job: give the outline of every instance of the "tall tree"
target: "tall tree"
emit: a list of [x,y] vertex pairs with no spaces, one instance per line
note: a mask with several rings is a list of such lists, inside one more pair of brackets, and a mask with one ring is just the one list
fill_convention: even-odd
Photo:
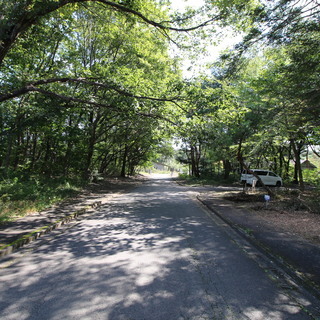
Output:
[[[138,126],[143,116],[151,123],[155,123],[169,115],[169,108],[165,105],[167,88],[179,78],[173,61],[169,58],[168,47],[165,37],[160,37],[149,28],[139,26],[133,21],[113,10],[106,10],[92,3],[94,11],[90,12],[87,8],[79,7],[76,11],[66,7],[52,14],[41,24],[34,25],[31,32],[26,33],[16,44],[8,54],[1,72],[2,102],[1,107],[2,115],[1,131],[2,147],[1,160],[8,167],[24,167],[48,174],[56,173],[81,172],[86,176],[96,168],[107,173],[111,165],[109,155],[115,162],[121,157],[123,140],[116,141],[111,136],[126,126],[128,118],[135,119]],[[134,160],[133,151],[129,150],[130,170],[126,167],[125,172],[133,171],[139,160]],[[113,155],[107,154],[101,147],[103,143],[114,150]],[[126,143],[131,146],[130,139],[140,140],[132,136]],[[152,137],[154,126],[147,133]],[[33,46],[36,41],[39,46]],[[143,151],[140,158],[144,158]],[[136,148],[136,153],[141,152]]]

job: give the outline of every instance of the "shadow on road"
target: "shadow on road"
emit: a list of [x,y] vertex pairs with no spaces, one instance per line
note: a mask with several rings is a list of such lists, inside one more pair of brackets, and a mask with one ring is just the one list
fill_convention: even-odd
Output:
[[0,314],[6,319],[108,319],[112,320],[147,319],[175,320],[180,319],[277,319],[309,319],[302,309],[282,290],[275,289],[261,269],[239,252],[232,242],[225,239],[225,234],[205,216],[195,203],[189,200],[184,188],[174,185],[169,178],[161,179],[152,179],[144,186],[105,205],[98,213],[81,221],[78,225],[41,246],[36,251],[2,272],[0,280],[4,285],[1,295]]

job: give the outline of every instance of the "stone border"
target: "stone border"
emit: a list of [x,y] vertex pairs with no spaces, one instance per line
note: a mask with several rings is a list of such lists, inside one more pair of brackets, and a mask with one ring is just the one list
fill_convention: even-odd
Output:
[[25,245],[30,243],[34,241],[40,237],[60,227],[63,225],[68,223],[78,217],[86,213],[87,213],[88,209],[95,209],[101,207],[101,201],[97,201],[83,208],[78,210],[73,213],[62,218],[54,222],[49,225],[42,227],[30,233],[25,235],[20,238],[9,244],[4,245],[0,247],[0,258],[10,254],[14,252]]
[[254,237],[251,230],[247,230],[231,220],[226,217],[215,207],[210,205],[203,199],[202,199],[201,195],[197,195],[196,197],[198,201],[219,218],[228,225],[251,244],[279,267],[283,270],[294,280],[311,294],[315,297],[320,300],[320,287],[306,276],[304,274],[297,271],[296,268],[286,261],[285,257],[279,255],[274,253],[270,247],[264,244],[262,240],[259,240]]

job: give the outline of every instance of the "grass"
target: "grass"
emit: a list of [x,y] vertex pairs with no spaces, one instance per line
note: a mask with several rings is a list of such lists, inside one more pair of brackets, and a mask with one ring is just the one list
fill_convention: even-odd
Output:
[[[306,182],[311,185],[303,192],[299,191],[296,185],[274,190],[276,191],[278,204],[293,211],[306,210],[315,213],[320,214],[320,191],[319,184],[314,182],[310,184],[310,180]],[[226,181],[221,175],[200,177],[200,178],[191,177],[185,174],[179,176],[178,180],[187,185],[192,186],[210,185],[211,186],[232,186],[236,185],[240,186],[239,179],[232,176]],[[257,201],[264,202],[263,196],[266,192],[259,188],[258,187],[254,194],[244,194],[240,191],[235,195],[229,192],[229,200],[246,202],[251,201]]]
[[34,212],[40,211],[50,206],[78,193],[85,183],[78,179],[67,179],[63,178],[49,179],[41,177],[35,177],[21,178],[15,177],[3,179],[0,183],[0,224],[16,220],[18,218]]

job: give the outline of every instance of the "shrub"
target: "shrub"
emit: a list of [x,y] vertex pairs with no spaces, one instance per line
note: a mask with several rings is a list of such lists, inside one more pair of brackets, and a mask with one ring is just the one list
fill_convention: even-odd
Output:
[[317,169],[309,170],[311,169],[307,169],[303,170],[303,175],[305,182],[315,186],[320,187],[320,173]]
[[59,178],[51,179],[40,177],[16,177],[18,176],[4,179],[0,182],[0,223],[14,220],[19,217],[35,212],[43,210],[51,205],[60,201],[77,193],[82,186],[84,186],[84,182],[78,179],[73,179]]

